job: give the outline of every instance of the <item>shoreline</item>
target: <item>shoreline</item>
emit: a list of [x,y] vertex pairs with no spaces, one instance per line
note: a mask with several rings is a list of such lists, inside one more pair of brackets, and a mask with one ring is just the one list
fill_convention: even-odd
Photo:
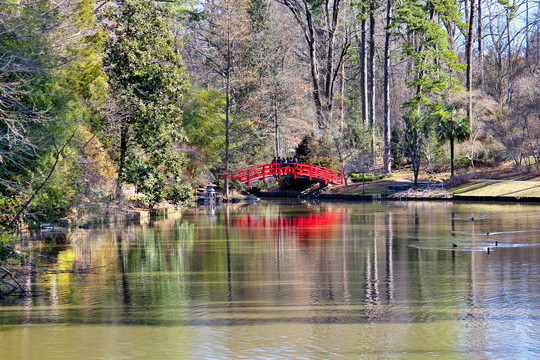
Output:
[[516,197],[494,196],[464,196],[456,195],[448,197],[436,196],[400,196],[400,197],[389,195],[358,195],[336,194],[322,194],[313,199],[328,200],[339,200],[362,201],[443,201],[447,202],[451,201],[470,202],[483,202],[488,203],[492,202],[515,203],[540,203],[540,197]]
[[260,192],[256,195],[262,199],[273,199],[296,198],[310,200],[335,200],[357,202],[388,201],[442,201],[446,202],[451,201],[468,202],[501,203],[540,203],[540,197],[512,196],[488,196],[466,195],[459,195],[449,192],[442,193],[440,192],[427,190],[421,195],[416,195],[405,192],[397,192],[378,194],[354,194],[332,193],[321,193],[303,194],[299,192],[285,191]]

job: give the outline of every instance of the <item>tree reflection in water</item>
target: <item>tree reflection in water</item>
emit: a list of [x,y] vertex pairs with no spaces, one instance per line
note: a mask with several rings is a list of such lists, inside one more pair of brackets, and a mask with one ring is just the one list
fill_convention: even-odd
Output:
[[[310,304],[324,307],[331,306],[334,311],[318,311],[310,321],[321,323],[348,322],[353,317],[363,321],[379,321],[389,315],[387,306],[381,307],[381,288],[385,288],[385,304],[392,304],[394,297],[393,261],[391,215],[362,216],[363,228],[361,232],[352,232],[350,228],[350,212],[344,208],[335,209],[324,208],[296,213],[279,212],[270,214],[248,212],[223,223],[235,229],[237,238],[249,241],[270,235],[275,244],[277,281],[301,281],[293,291],[300,292],[309,288],[309,295],[298,295],[302,298],[308,298]],[[365,314],[335,311],[339,306],[364,304]],[[383,235],[384,248],[380,246],[379,232],[366,229],[379,224],[385,228]],[[284,250],[289,254],[288,263],[283,264]],[[363,257],[359,258],[358,245],[361,245]],[[379,263],[381,249],[384,254],[383,262]],[[386,272],[382,282],[380,279],[380,272]],[[298,253],[294,250],[296,243],[299,247]],[[363,263],[364,271],[357,267]],[[350,281],[355,285],[350,290]],[[291,253],[296,257],[291,260]],[[363,280],[358,276],[363,273]]]
[[[128,346],[152,358],[161,350],[163,359],[183,354],[185,358],[235,358],[235,353],[247,358],[258,358],[262,350],[271,358],[283,358],[295,353],[304,358],[330,358],[330,352],[338,357],[403,358],[437,355],[453,358],[534,358],[539,344],[538,327],[540,256],[539,213],[534,205],[494,205],[422,202],[412,203],[329,204],[263,202],[249,207],[194,208],[163,219],[154,218],[108,228],[75,231],[63,241],[36,242],[50,257],[52,270],[70,269],[76,266],[101,266],[91,273],[50,273],[40,279],[32,279],[32,286],[46,295],[26,299],[17,306],[6,304],[0,317],[4,327],[1,358],[16,358],[22,348],[65,357],[64,349],[75,349],[81,358],[90,358],[108,346],[94,347],[91,353],[80,350],[81,338],[93,338],[121,352]],[[54,353],[47,347],[52,338],[63,343]],[[35,339],[29,348],[24,341],[23,332]],[[488,255],[484,249],[497,241],[498,246]],[[76,341],[70,342],[77,330]]]

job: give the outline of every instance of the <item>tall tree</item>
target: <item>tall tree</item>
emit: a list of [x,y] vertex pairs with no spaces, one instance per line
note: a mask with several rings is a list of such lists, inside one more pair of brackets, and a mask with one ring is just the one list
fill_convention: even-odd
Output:
[[375,13],[377,6],[376,0],[371,0],[369,6],[369,44],[368,69],[369,67],[368,76],[368,85],[369,89],[368,91],[369,95],[368,99],[369,107],[369,127],[371,131],[371,148],[372,156],[375,157],[376,149],[376,129],[375,125],[376,115],[376,109],[375,98],[376,100],[375,73],[376,69],[375,62],[375,50],[376,46],[375,39]]
[[115,117],[111,125],[117,129],[120,145],[119,150],[118,190],[123,182],[136,184],[138,192],[145,194],[147,201],[152,204],[157,203],[165,199],[179,203],[189,196],[189,189],[181,183],[182,166],[184,157],[179,146],[184,139],[184,135],[181,125],[182,110],[178,106],[185,90],[186,79],[182,60],[170,20],[167,7],[149,0],[124,0],[111,5],[103,14],[103,22],[110,34],[106,47],[106,55],[104,60],[116,109],[110,113]]
[[360,10],[359,16],[361,25],[360,26],[360,38],[358,42],[359,53],[360,59],[360,85],[362,116],[362,122],[364,126],[368,126],[369,112],[369,102],[368,98],[369,94],[368,79],[368,62],[367,39],[367,28],[366,24],[367,12],[365,8],[365,3],[359,4]]
[[482,0],[478,0],[478,27],[477,31],[478,35],[478,55],[479,63],[478,61],[479,75],[479,85],[482,90],[484,86],[484,46],[483,31],[482,4]]
[[391,173],[391,119],[390,96],[390,54],[391,32],[391,28],[393,4],[391,0],[387,0],[386,15],[385,40],[384,51],[384,101],[383,99],[384,107],[384,135],[383,168],[386,173]]
[[341,0],[327,0],[323,1],[303,0],[279,0],[290,10],[301,29],[307,46],[311,72],[312,92],[317,118],[317,125],[320,130],[328,131],[332,122],[333,114],[332,114],[336,89],[336,82],[340,68],[350,45],[348,35],[338,41],[337,37],[339,29],[340,18],[343,5]]
[[[305,106],[306,95],[302,92],[304,72],[299,69],[297,61],[298,57],[295,53],[297,46],[295,26],[290,26],[280,19],[273,17],[269,17],[266,25],[255,47],[256,62],[258,66],[257,102],[259,112],[255,118],[259,119],[256,124],[260,127],[262,132],[271,132],[270,138],[273,138],[273,156],[283,156],[294,140],[304,135],[306,124],[302,116],[308,106]],[[271,11],[275,11],[279,4],[270,3]]]
[[401,33],[403,40],[403,55],[412,62],[412,79],[407,82],[409,86],[415,88],[415,92],[411,99],[405,102],[402,106],[409,109],[408,115],[404,118],[408,123],[412,137],[411,150],[412,148],[411,160],[413,164],[414,179],[417,183],[422,151],[422,137],[426,133],[425,128],[432,111],[442,106],[442,98],[448,90],[456,88],[458,80],[452,77],[452,70],[457,70],[462,67],[457,61],[457,56],[449,50],[447,41],[448,35],[437,18],[445,18],[458,22],[459,18],[456,4],[449,0],[435,0],[422,2],[412,1],[404,1],[396,11],[394,26],[402,26],[406,33]]
[[476,15],[476,5],[475,0],[470,0],[469,16],[468,23],[467,39],[466,48],[466,89],[468,93],[468,103],[467,114],[469,118],[469,122],[473,121],[472,120],[473,111],[472,90],[472,55],[473,51],[474,29],[474,23]]
[[[248,13],[248,2],[244,0],[222,0],[203,4],[205,15],[203,19],[196,27],[194,33],[194,44],[190,50],[194,52],[210,71],[209,79],[217,76],[216,80],[209,80],[223,92],[225,97],[223,125],[224,141],[223,169],[224,173],[228,173],[231,167],[232,155],[235,145],[235,139],[246,130],[235,129],[244,119],[242,112],[241,98],[250,86],[248,84],[252,69],[248,66],[249,50],[251,45],[250,32],[250,19]],[[225,177],[225,196],[229,198],[229,178]]]

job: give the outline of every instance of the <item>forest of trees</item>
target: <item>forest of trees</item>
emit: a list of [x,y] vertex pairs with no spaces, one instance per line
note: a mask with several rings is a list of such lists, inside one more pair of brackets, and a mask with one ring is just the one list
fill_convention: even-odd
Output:
[[180,205],[190,200],[196,187],[221,178],[220,174],[248,165],[268,162],[272,157],[298,155],[300,160],[334,168],[348,175],[367,167],[385,174],[406,166],[417,180],[420,172],[447,172],[510,161],[517,166],[532,167],[540,158],[540,2],[529,0],[375,0],[344,2],[340,0],[223,0],[208,1],[96,0],[0,0],[0,223],[6,225],[14,220],[37,224],[99,211],[102,206],[125,196],[126,189],[132,189],[143,203],[153,205],[165,200]]

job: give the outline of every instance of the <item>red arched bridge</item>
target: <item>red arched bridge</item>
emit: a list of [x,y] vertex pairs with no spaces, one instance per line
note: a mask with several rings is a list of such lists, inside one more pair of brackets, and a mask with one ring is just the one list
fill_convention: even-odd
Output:
[[277,178],[288,177],[309,179],[311,181],[323,182],[327,184],[331,183],[336,184],[343,184],[343,176],[341,172],[320,166],[308,164],[296,163],[283,163],[279,164],[261,164],[251,166],[227,173],[223,174],[223,179],[227,178],[243,182],[250,186],[251,181],[262,179],[264,181],[269,177],[273,177]]

